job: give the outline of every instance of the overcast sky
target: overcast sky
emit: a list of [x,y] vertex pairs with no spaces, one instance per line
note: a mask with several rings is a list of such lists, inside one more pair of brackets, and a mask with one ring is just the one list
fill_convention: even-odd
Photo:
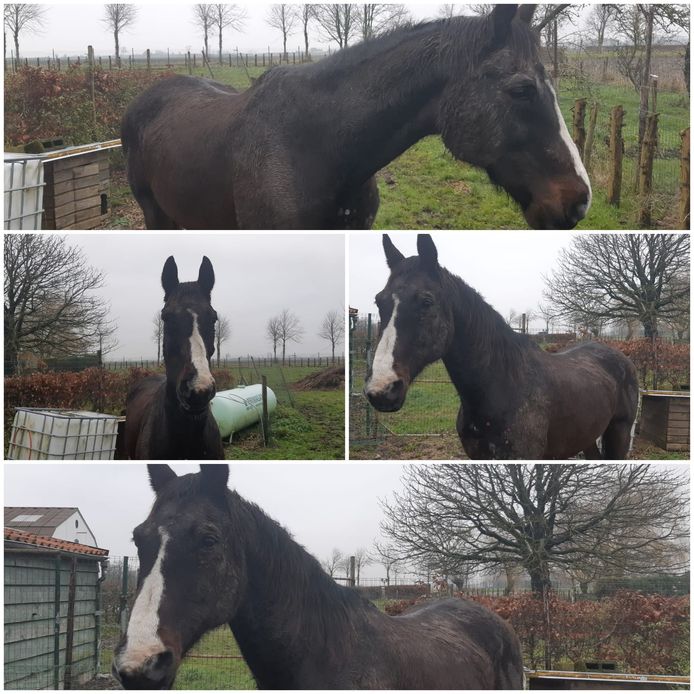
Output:
[[[267,464],[255,463],[233,463],[228,485],[247,499],[256,503],[268,514],[289,530],[297,541],[320,560],[328,557],[335,546],[348,555],[361,546],[369,550],[378,534],[382,515],[378,501],[398,489],[403,466],[399,464],[301,464]],[[136,551],[130,540],[133,528],[145,519],[149,512],[154,496],[150,489],[145,465],[124,463],[112,464],[25,464],[5,464],[5,506],[53,506],[78,507],[101,547],[109,550],[112,556],[135,555]],[[197,465],[178,464],[171,466],[179,475],[200,470]],[[380,566],[367,569],[365,576],[382,577],[385,571]]]
[[[516,231],[459,231],[433,233],[432,237],[437,247],[439,263],[458,276],[475,289],[506,319],[511,309],[519,313],[536,308],[542,297],[544,285],[542,277],[555,267],[561,249],[567,248],[575,234],[570,232]],[[373,298],[385,285],[389,275],[382,247],[382,235],[372,233],[352,234],[350,241],[350,274],[349,305],[363,314],[370,312],[377,316],[378,312]],[[398,232],[390,233],[390,237],[405,256],[416,255],[416,233]],[[545,324],[539,319],[529,324],[532,331],[543,329]]]
[[215,271],[216,283],[212,293],[212,306],[231,321],[231,337],[222,347],[222,356],[265,356],[271,354],[272,347],[265,334],[267,320],[287,308],[299,317],[305,332],[301,343],[288,343],[287,353],[301,355],[330,355],[330,344],[317,335],[326,313],[332,310],[343,312],[345,302],[344,275],[344,236],[340,234],[229,234],[188,233],[184,234],[118,233],[99,232],[95,234],[69,234],[68,243],[81,247],[89,264],[103,271],[106,285],[97,293],[111,304],[111,317],[118,327],[117,338],[120,346],[106,358],[156,359],[156,344],[152,338],[153,318],[163,305],[163,291],[159,282],[166,257],[173,255],[178,267],[180,281],[196,281],[203,254],[209,257]]
[[[72,3],[55,2],[48,4],[44,29],[38,34],[26,34],[20,41],[20,56],[48,56],[53,49],[57,55],[69,55],[86,54],[88,44],[93,44],[97,55],[114,54],[112,35],[102,21],[104,11],[102,3]],[[136,23],[125,29],[121,38],[121,51],[129,53],[132,48],[136,54],[141,54],[148,48],[152,51],[170,49],[172,53],[190,50],[199,53],[203,45],[202,34],[193,22],[192,3],[148,1],[135,3],[139,9]],[[271,28],[265,21],[271,3],[257,2],[253,4],[240,3],[247,8],[247,20],[243,33],[224,31],[224,51],[259,52],[282,50],[282,38],[279,30]],[[416,21],[436,17],[440,3],[409,4],[411,14]],[[326,49],[328,45],[314,28],[310,34],[310,46]],[[288,51],[303,45],[303,35],[298,31],[289,38]],[[216,33],[211,39],[210,51],[217,50]]]
[[[40,33],[22,35],[20,42],[20,53],[27,57],[38,56],[50,56],[52,50],[58,55],[86,55],[88,44],[92,44],[98,56],[113,54],[112,34],[103,23],[103,3],[80,3],[55,1],[44,4],[47,8],[45,25]],[[152,51],[182,52],[188,50],[200,52],[202,45],[202,36],[192,19],[192,3],[151,1],[135,3],[139,9],[137,21],[123,32],[121,39],[121,51],[128,53],[133,49],[136,55],[141,54],[148,48]],[[279,52],[282,48],[281,33],[265,22],[271,2],[256,2],[252,4],[243,3],[247,10],[247,20],[243,33],[226,31],[224,37],[224,52],[241,51],[251,53],[268,51]],[[412,19],[416,21],[438,18],[441,2],[407,3]],[[328,44],[314,27],[310,32],[310,46],[327,50]],[[288,50],[296,50],[304,41],[299,29],[288,40]],[[562,30],[568,36],[578,27],[566,26]],[[210,50],[217,50],[217,38],[212,36]]]

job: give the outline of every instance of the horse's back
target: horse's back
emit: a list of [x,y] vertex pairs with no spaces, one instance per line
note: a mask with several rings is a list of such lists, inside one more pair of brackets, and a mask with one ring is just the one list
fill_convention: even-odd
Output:
[[426,658],[446,660],[446,649],[452,656],[452,662],[461,666],[457,668],[443,661],[440,670],[446,672],[447,681],[440,687],[433,687],[425,681],[416,683],[417,688],[502,689],[522,689],[523,683],[522,655],[518,638],[508,623],[489,609],[471,600],[456,598],[434,601],[419,608],[415,607],[394,619],[413,628],[421,638],[418,642],[418,648],[423,647],[425,634],[430,632],[436,648],[429,654],[423,654]]
[[128,458],[133,459],[139,458],[138,454],[139,444],[154,404],[159,394],[165,386],[166,380],[165,376],[151,376],[143,379],[134,384],[129,391],[126,398],[126,419],[124,432],[125,444],[125,451]]

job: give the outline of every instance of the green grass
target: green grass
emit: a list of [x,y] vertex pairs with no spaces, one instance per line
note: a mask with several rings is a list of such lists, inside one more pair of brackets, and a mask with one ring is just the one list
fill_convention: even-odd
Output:
[[294,407],[287,403],[279,403],[270,421],[271,440],[269,446],[265,447],[262,440],[260,425],[250,427],[235,435],[231,444],[225,448],[225,459],[253,460],[258,459],[298,460],[343,460],[345,443],[344,432],[344,393],[341,389],[327,391],[296,391],[292,393]]

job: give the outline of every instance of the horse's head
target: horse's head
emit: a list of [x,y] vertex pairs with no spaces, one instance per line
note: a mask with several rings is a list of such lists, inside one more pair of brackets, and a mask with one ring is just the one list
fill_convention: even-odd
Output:
[[[529,226],[542,229],[571,229],[586,215],[591,201],[591,186],[577,148],[570,136],[558,106],[556,95],[540,59],[538,37],[530,25],[535,5],[496,5],[490,15],[480,19],[453,18],[442,32],[442,59],[449,75],[441,103],[440,126],[444,142],[455,157],[485,169],[493,183],[502,187],[519,203]],[[473,27],[464,35],[460,34],[463,26]]]
[[442,357],[448,349],[453,338],[453,315],[451,303],[442,280],[444,271],[439,265],[436,247],[429,235],[419,234],[417,244],[418,256],[407,258],[394,246],[387,235],[383,235],[383,247],[391,273],[385,288],[377,294],[376,301],[380,315],[381,333],[373,360],[371,372],[365,385],[365,394],[373,406],[380,411],[397,411],[403,405],[409,385],[425,366]]
[[138,589],[126,632],[114,654],[112,672],[126,689],[162,689],[171,687],[183,656],[205,632],[230,621],[238,606],[238,587],[244,574],[243,558],[229,526],[231,521],[229,507],[231,494],[227,489],[229,466],[221,464],[201,465],[200,473],[177,477],[168,465],[148,465],[150,481],[156,496],[151,512],[145,521],[134,529],[133,538],[137,546],[139,562]]
[[203,257],[197,281],[180,283],[178,279],[178,271],[174,259],[171,255],[164,265],[161,280],[165,295],[165,304],[161,314],[164,325],[163,352],[166,368],[168,387],[173,389],[182,409],[193,414],[204,412],[215,393],[215,382],[210,370],[210,359],[214,352],[215,324],[218,316],[211,305],[211,293],[215,279],[212,265],[207,257]]

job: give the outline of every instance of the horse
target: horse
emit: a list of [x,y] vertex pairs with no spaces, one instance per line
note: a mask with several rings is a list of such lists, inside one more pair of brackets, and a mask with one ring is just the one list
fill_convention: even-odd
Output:
[[420,234],[417,241],[418,256],[406,258],[385,234],[382,242],[390,275],[385,287],[375,296],[381,319],[381,332],[364,390],[367,399],[379,412],[397,411],[404,405],[408,387],[425,366],[441,358],[461,401],[456,428],[466,454],[473,459],[566,459],[583,452],[586,458],[625,459],[631,447],[640,387],[634,365],[625,355],[609,346],[594,342],[582,343],[551,354],[541,349],[527,335],[515,333],[497,312],[470,286],[438,264],[438,252],[430,235]]
[[591,203],[590,181],[561,115],[555,93],[541,62],[538,36],[530,25],[535,5],[498,5],[485,17],[457,17],[407,26],[340,51],[315,63],[271,68],[243,93],[233,94],[200,78],[177,76],[161,80],[140,95],[128,108],[122,123],[122,138],[130,186],[150,229],[324,229],[371,228],[380,202],[374,174],[422,138],[438,134],[454,158],[481,168],[518,203],[530,227],[548,229],[571,229],[584,217]]
[[165,295],[161,316],[163,323],[163,351],[166,376],[150,376],[136,383],[129,392],[126,400],[125,451],[130,459],[223,459],[224,455],[220,432],[208,405],[215,394],[215,382],[210,370],[210,361],[214,348],[216,313],[211,305],[211,293],[215,279],[212,264],[205,255],[202,260],[197,281],[180,283],[175,259],[170,255],[164,265],[161,280]]
[[156,497],[149,517],[133,531],[140,564],[138,589],[127,630],[114,654],[112,672],[126,689],[171,688],[182,658],[205,632],[227,623],[260,689],[522,689],[523,673],[518,638],[504,620],[477,603],[460,599],[435,601],[393,618],[384,614],[352,588],[338,585],[290,534],[255,505],[227,488],[229,467],[222,464],[201,465],[199,473],[177,477],[168,465],[148,465],[150,482]]

